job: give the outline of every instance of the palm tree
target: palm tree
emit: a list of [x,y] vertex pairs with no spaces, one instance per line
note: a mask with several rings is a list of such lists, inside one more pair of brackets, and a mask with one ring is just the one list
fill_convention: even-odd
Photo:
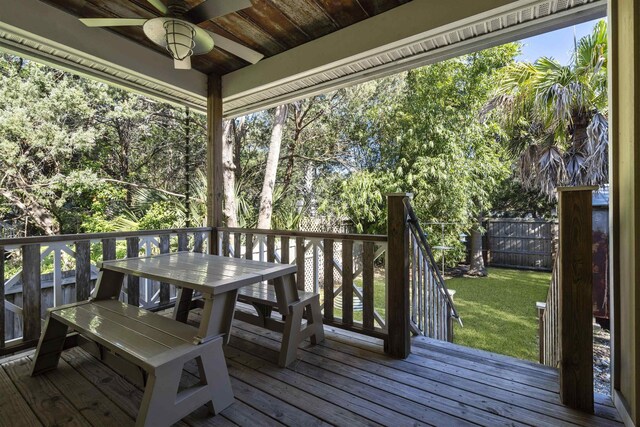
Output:
[[575,43],[575,49],[569,65],[564,66],[554,59],[542,57],[533,63],[517,62],[505,67],[503,77],[495,96],[485,109],[485,113],[493,110],[509,136],[508,148],[516,159],[521,182],[526,189],[537,189],[551,199],[555,197],[555,187],[566,185],[600,185],[608,182],[607,66],[607,23],[603,20],[597,23],[592,32]]

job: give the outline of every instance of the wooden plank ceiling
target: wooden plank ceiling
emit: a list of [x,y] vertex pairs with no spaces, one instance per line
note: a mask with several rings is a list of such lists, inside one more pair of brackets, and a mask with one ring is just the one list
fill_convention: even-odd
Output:
[[[252,0],[252,7],[208,21],[203,22],[199,26],[243,44],[269,57],[310,41],[396,7],[411,0]],[[84,18],[104,18],[108,17],[131,18],[152,18],[161,15],[156,9],[144,0],[41,0],[73,15]],[[207,74],[214,73],[222,75],[249,65],[246,61],[215,47],[209,54],[192,57],[192,67]],[[141,27],[114,27],[110,29],[153,49],[166,53],[163,49],[147,40]],[[197,6],[203,0],[185,0],[189,7]]]

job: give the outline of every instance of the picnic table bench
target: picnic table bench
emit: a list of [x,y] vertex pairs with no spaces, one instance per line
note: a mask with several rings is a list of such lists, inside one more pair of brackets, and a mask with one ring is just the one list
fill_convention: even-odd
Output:
[[[235,259],[196,253],[182,252],[102,262],[95,289],[89,300],[49,309],[33,362],[32,376],[57,368],[68,330],[72,329],[91,342],[97,350],[93,354],[116,369],[138,372],[145,390],[136,426],[168,426],[205,404],[216,414],[232,404],[234,400],[222,345],[228,341],[239,288],[247,287],[242,296],[261,309],[267,306],[277,306],[284,319],[280,322],[263,315],[258,316],[267,327],[277,324],[284,335],[280,361],[282,367],[294,360],[298,342],[310,335],[314,341],[324,338],[317,294],[298,293],[294,280],[295,266]],[[134,275],[180,286],[173,319],[118,301],[125,275]],[[200,376],[199,384],[184,390],[178,389],[184,364],[196,359]],[[194,291],[201,292],[202,319],[198,328],[185,324]],[[307,327],[302,330],[304,309],[310,313]],[[273,280],[274,286],[266,289],[268,280]]]
[[[236,309],[236,319],[278,332],[283,334],[278,363],[280,367],[289,366],[296,358],[298,345],[308,337],[313,345],[325,339],[319,300],[319,294],[297,290],[292,274],[274,280],[273,286],[266,283],[260,283],[244,287],[239,290],[238,301],[252,305],[256,312],[255,314]],[[271,317],[274,307],[282,316],[282,320]],[[305,311],[307,320],[305,325],[304,319]]]

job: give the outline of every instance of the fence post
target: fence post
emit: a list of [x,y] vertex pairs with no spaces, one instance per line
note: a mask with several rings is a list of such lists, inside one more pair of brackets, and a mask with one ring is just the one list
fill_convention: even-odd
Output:
[[560,371],[560,396],[563,403],[573,408],[594,413],[593,378],[592,281],[592,191],[598,187],[566,187],[558,188],[559,236],[559,295]]
[[405,358],[409,356],[411,347],[410,338],[409,273],[409,240],[408,213],[404,203],[405,198],[412,196],[407,193],[395,193],[387,195],[387,232],[388,238],[387,261],[387,311],[388,339],[386,350],[390,356],[398,358]]

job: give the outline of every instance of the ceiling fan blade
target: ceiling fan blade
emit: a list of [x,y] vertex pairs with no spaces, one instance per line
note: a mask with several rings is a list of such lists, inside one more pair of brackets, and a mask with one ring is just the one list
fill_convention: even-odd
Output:
[[204,0],[203,2],[188,11],[185,15],[187,19],[196,24],[246,8],[251,7],[252,5],[250,0]]
[[122,26],[141,26],[148,20],[143,18],[102,18],[81,18],[80,21],[85,25],[89,27],[99,27]]
[[253,64],[259,62],[264,56],[264,55],[245,46],[220,35],[207,31],[214,41],[215,47],[220,48]]
[[186,57],[185,59],[181,60],[174,59],[174,69],[178,69],[187,70],[191,69],[191,57]]
[[160,0],[147,0],[147,2],[151,4],[153,6],[164,15],[168,12],[168,9],[166,5]]

